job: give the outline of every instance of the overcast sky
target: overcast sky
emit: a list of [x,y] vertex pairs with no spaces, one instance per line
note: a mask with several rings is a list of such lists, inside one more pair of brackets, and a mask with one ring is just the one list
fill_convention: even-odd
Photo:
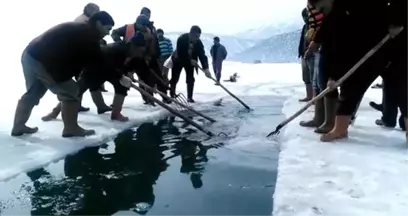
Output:
[[[257,27],[264,24],[274,23],[291,22],[295,19],[300,19],[301,10],[305,6],[306,0],[252,0],[248,1],[218,0],[93,0],[92,2],[99,4],[102,10],[105,10],[111,14],[116,22],[117,26],[133,22],[143,6],[149,7],[152,11],[152,18],[155,22],[156,27],[162,28],[166,31],[187,31],[191,25],[198,25],[206,32],[220,34],[232,34],[247,29]],[[86,0],[14,0],[2,2],[1,13],[2,20],[12,19],[10,25],[15,25],[15,22],[20,22],[25,21],[29,24],[38,27],[33,31],[49,27],[63,21],[72,20],[81,13],[84,5],[90,1]]]

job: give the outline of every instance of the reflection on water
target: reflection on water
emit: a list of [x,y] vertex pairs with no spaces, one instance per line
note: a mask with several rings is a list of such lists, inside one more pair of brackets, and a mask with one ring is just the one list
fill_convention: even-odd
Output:
[[[115,140],[99,147],[87,148],[56,163],[20,176],[5,183],[0,182],[0,214],[5,215],[130,215],[141,214],[164,215],[270,215],[272,211],[273,196],[276,179],[279,149],[276,143],[266,142],[263,133],[272,125],[281,121],[283,117],[278,115],[282,107],[270,107],[271,101],[281,104],[284,99],[271,96],[242,98],[255,109],[250,112],[239,112],[242,108],[237,102],[226,100],[225,105],[228,109],[213,110],[212,106],[207,109],[218,121],[210,125],[205,121],[200,123],[213,132],[226,132],[229,138],[215,137],[209,140],[190,126],[171,117],[154,123],[146,123],[134,129],[123,131]],[[268,121],[268,125],[260,124]]]
[[[169,167],[167,160],[180,156],[181,160],[180,173],[189,174],[193,188],[199,188],[203,186],[202,176],[208,159],[206,154],[209,149],[222,145],[204,146],[200,142],[174,136],[179,134],[178,129],[170,124],[175,119],[166,119],[155,123],[147,123],[143,124],[135,130],[127,130],[118,135],[114,142],[114,152],[104,151],[107,146],[87,148],[74,155],[66,157],[64,164],[64,178],[57,178],[52,176],[43,168],[27,173],[33,184],[31,195],[32,215],[97,215],[111,215],[120,210],[131,210],[140,214],[146,214],[154,204],[155,197],[153,188],[161,173]],[[162,137],[165,132],[167,134],[166,138]]]

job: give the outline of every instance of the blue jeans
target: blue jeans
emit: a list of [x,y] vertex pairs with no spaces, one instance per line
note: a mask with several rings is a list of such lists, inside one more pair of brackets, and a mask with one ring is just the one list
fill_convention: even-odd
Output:
[[316,94],[318,94],[326,88],[326,84],[324,81],[323,74],[321,70],[322,69],[321,64],[321,56],[319,52],[315,52],[317,53],[314,53],[314,65],[315,65],[314,69],[313,78],[313,88]]
[[312,84],[313,86],[313,82],[314,66],[314,58],[312,55],[312,57],[305,59],[306,58],[302,58],[302,78],[305,84],[307,85]]

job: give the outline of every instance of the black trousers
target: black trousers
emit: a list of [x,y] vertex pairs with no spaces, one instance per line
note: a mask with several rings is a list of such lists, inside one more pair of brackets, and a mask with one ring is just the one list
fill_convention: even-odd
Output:
[[[330,51],[327,50],[331,48],[328,48],[323,45],[320,52],[320,58],[316,67],[318,67],[318,73],[316,77],[319,87],[320,92],[321,91],[325,91],[323,90],[326,89],[329,78],[329,77],[328,73],[332,70],[334,69],[333,66],[331,59],[332,57],[329,52]],[[326,96],[326,97],[334,99],[338,99],[339,95],[337,90],[333,90],[335,91],[329,92]]]
[[392,95],[391,95],[393,90],[389,88],[393,88],[392,83],[388,80],[384,81],[383,79],[383,86],[382,91],[383,95],[382,98],[382,115],[381,119],[386,126],[395,126],[396,124],[396,120],[398,113],[398,108],[397,103],[394,99]]
[[194,84],[195,80],[194,75],[194,67],[190,65],[186,65],[181,62],[173,62],[172,72],[172,76],[170,82],[171,89],[172,93],[175,93],[176,87],[179,80],[182,69],[184,68],[186,74],[187,92],[188,98],[192,98],[193,94]]
[[120,73],[116,71],[115,71],[103,73],[95,73],[84,70],[84,71],[78,81],[79,87],[79,95],[83,95],[83,93],[89,89],[91,93],[92,92],[99,91],[101,90],[101,86],[104,82],[108,81],[109,82],[113,85],[115,93],[119,95],[126,96],[129,89],[120,84],[119,79],[118,79],[108,75],[114,73]]
[[390,126],[396,125],[396,120],[398,113],[398,109],[399,107],[402,116],[407,118],[407,66],[406,57],[404,62],[403,57],[398,57],[392,62],[385,72],[381,75],[383,79],[383,114],[382,119],[385,124]]
[[[369,59],[352,75],[344,83],[340,88],[339,107],[337,111],[337,115],[350,115],[354,112],[369,86],[374,82],[377,77],[381,75],[383,77],[384,83],[387,83],[393,87],[387,89],[392,92],[386,93],[391,97],[390,99],[396,102],[398,107],[400,107],[403,116],[406,117],[407,113],[407,75],[406,54],[394,54],[392,58],[388,57],[391,53],[393,51],[385,47],[381,48]],[[387,70],[384,69],[391,59],[391,64]],[[353,61],[352,65],[358,61]]]

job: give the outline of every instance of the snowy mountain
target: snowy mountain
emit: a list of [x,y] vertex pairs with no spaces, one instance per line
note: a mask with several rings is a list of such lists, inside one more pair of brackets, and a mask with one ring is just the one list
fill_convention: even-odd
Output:
[[257,61],[268,63],[272,63],[297,62],[297,51],[301,30],[297,30],[292,32],[276,35],[275,35],[259,42],[254,46],[235,55],[231,56],[230,60],[243,62],[250,63]]
[[[250,63],[257,61],[273,63],[288,62],[293,62],[297,61],[297,50],[300,34],[301,25],[295,23],[289,24],[280,24],[268,25],[264,27],[250,30],[233,35],[223,36],[220,35],[221,43],[227,48],[228,54],[228,60]],[[203,33],[200,38],[204,44],[207,56],[211,56],[209,54],[210,49],[213,44],[213,39],[216,35],[208,33]],[[170,32],[165,34],[165,37],[170,38],[175,47],[177,39],[182,33],[178,32]]]
[[250,29],[245,31],[234,34],[234,36],[239,38],[248,39],[258,40],[267,39],[275,35],[291,32],[300,28],[302,28],[303,23],[300,21],[296,21],[292,23],[279,23],[263,25],[257,28]]
[[[239,38],[234,36],[223,36],[219,35],[221,41],[221,42],[226,48],[228,52],[228,58],[234,55],[242,52],[255,45],[256,45],[257,41],[257,40]],[[210,56],[210,51],[211,47],[213,44],[213,38],[218,35],[210,34],[203,33],[201,36],[201,41],[203,42],[207,56]],[[165,37],[169,38],[172,42],[175,50],[177,38],[183,33],[179,32],[168,32],[170,33],[165,33]]]

